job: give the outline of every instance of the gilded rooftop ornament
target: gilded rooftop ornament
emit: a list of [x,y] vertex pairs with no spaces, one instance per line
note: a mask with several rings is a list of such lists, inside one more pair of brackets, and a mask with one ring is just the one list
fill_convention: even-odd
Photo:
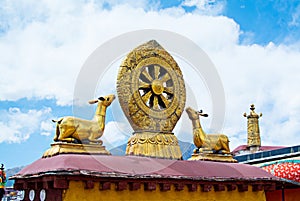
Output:
[[53,120],[53,122],[56,122],[56,133],[54,139],[55,143],[51,144],[51,146],[43,155],[43,157],[49,157],[60,154],[68,154],[72,153],[79,154],[110,154],[105,148],[102,144],[102,140],[100,139],[103,134],[105,126],[106,109],[111,105],[115,98],[115,95],[111,94],[94,100],[90,100],[89,103],[93,104],[97,103],[96,111],[93,120],[89,120],[81,119],[76,117],[70,116],[63,117],[58,120]]
[[129,139],[126,153],[129,154],[173,158],[181,158],[181,154],[176,136],[172,132],[184,109],[186,97],[185,88],[182,72],[173,57],[154,40],[148,42],[139,46],[129,53],[121,65],[119,71],[117,81],[117,91],[120,105],[124,113],[135,132],[133,136]]
[[208,117],[208,115],[203,113],[202,110],[198,111],[195,110],[190,107],[189,106],[186,110],[186,111],[193,125],[193,139],[194,143],[197,148],[194,153],[199,153],[199,151],[201,152],[202,150],[215,152],[217,153],[230,154],[229,144],[229,140],[227,136],[223,134],[206,134],[204,130],[202,128],[200,121],[200,116],[207,117]]
[[189,107],[185,109],[188,115],[188,116],[192,122],[193,126],[193,140],[196,147],[197,147],[189,160],[208,160],[212,161],[231,162],[237,162],[232,156],[230,152],[229,145],[229,140],[227,136],[223,134],[206,134],[206,133],[202,128],[200,121],[200,116],[204,117],[208,117],[208,115],[204,113],[203,112],[202,110],[198,111],[195,110],[190,107]]
[[251,104],[250,107],[250,113],[248,116],[245,112],[243,117],[247,117],[247,131],[248,135],[247,146],[250,147],[260,147],[261,145],[260,131],[259,127],[259,123],[258,119],[262,116],[262,113],[258,114],[254,112],[255,108],[254,104]]
[[72,142],[77,142],[81,143],[85,141],[88,143],[103,143],[99,138],[103,135],[105,124],[106,111],[107,107],[111,105],[111,104],[115,98],[114,94],[103,97],[99,97],[98,99],[89,101],[90,104],[98,103],[94,118],[93,120],[86,120],[70,116],[61,118],[57,121],[53,120],[53,122],[57,122],[56,134],[53,141]]

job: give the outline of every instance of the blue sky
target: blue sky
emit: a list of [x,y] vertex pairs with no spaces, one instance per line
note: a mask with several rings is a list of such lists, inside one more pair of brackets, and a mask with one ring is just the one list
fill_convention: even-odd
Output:
[[[103,43],[113,37],[130,31],[148,28],[168,30],[188,37],[200,46],[213,61],[222,79],[226,96],[226,116],[223,132],[227,134],[231,141],[231,149],[246,142],[246,121],[242,116],[243,112],[249,112],[249,105],[254,101],[258,112],[263,112],[261,123],[262,140],[264,145],[292,145],[299,144],[300,104],[299,88],[300,64],[300,3],[296,1],[266,1],[262,0],[252,1],[216,1],[210,0],[164,1],[106,1],[36,1],[0,1],[0,67],[2,72],[0,78],[0,162],[5,163],[8,168],[29,164],[39,158],[52,142],[55,127],[51,120],[62,116],[73,115],[73,92],[76,79],[84,62],[93,51]],[[129,133],[127,125],[117,121],[118,111],[118,104],[116,101],[108,112],[108,134],[109,147],[125,143],[130,134],[116,136],[111,133]],[[115,77],[108,72],[101,94],[114,92]],[[209,101],[202,101],[200,96],[201,107],[208,107]],[[191,138],[186,137],[180,140],[193,142]],[[94,108],[86,105],[85,109],[90,111]],[[117,71],[118,62],[111,69]],[[203,122],[208,128],[209,122]],[[94,96],[98,96],[97,90]]]

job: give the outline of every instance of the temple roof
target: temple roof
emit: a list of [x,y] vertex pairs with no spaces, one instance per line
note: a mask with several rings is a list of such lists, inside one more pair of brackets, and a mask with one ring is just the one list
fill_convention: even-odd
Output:
[[188,161],[152,158],[135,156],[122,156],[100,155],[87,155],[63,154],[52,157],[39,159],[26,167],[13,177],[14,179],[36,177],[46,175],[74,175],[90,175],[98,177],[108,177],[135,178],[162,178],[185,179],[219,181],[239,180],[243,181],[248,180],[278,180],[278,178],[267,172],[257,167],[245,164],[202,161]]
[[[279,149],[285,148],[285,146],[260,146],[258,151],[269,151]],[[237,154],[242,151],[246,151],[249,150],[248,145],[241,145],[237,147],[232,151],[233,156],[234,155],[238,155]]]

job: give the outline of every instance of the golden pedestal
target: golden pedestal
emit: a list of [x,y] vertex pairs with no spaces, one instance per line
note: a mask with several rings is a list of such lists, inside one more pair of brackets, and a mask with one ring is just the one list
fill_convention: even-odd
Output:
[[127,145],[126,151],[126,155],[135,155],[152,157],[161,158],[178,159],[182,159],[182,155],[178,141],[176,137],[173,133],[150,132],[135,132],[134,135],[129,138]]
[[102,144],[76,144],[72,143],[58,142],[59,143],[55,143],[51,144],[51,146],[48,150],[44,152],[43,157],[43,158],[50,157],[61,154],[84,154],[99,155],[101,154],[106,155],[110,155],[110,152],[105,149],[105,146],[102,146]]
[[224,162],[237,163],[237,159],[236,161],[232,156],[233,155],[225,154],[227,155],[222,154],[206,153],[195,153],[187,160],[200,160],[209,161]]

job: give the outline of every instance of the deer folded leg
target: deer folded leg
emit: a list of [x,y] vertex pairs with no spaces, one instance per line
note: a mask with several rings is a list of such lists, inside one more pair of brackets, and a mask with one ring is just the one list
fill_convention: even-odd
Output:
[[92,139],[94,140],[89,140],[91,144],[93,143],[102,145],[103,143],[103,141],[99,139]]
[[67,142],[76,142],[75,138],[72,137],[72,135],[76,132],[76,128],[75,127],[69,128],[64,127],[60,127],[60,135],[58,137],[58,141]]
[[220,153],[223,154],[230,154],[230,152],[226,150],[220,150]]

